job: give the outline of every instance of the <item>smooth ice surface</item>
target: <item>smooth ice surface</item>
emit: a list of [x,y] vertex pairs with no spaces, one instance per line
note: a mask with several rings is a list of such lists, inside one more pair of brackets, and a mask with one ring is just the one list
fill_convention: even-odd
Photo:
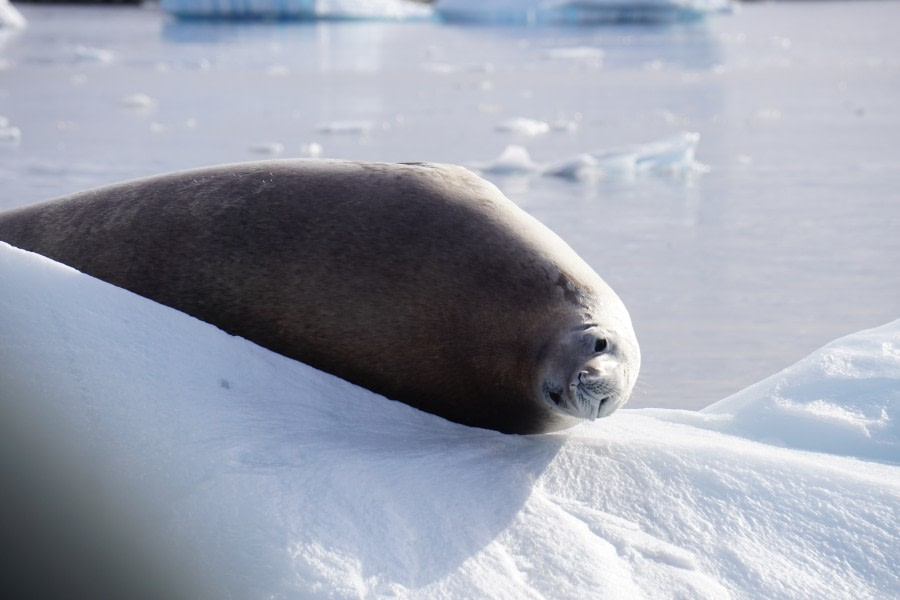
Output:
[[[519,147],[503,159],[543,167],[563,162],[575,174],[593,152],[639,146],[689,132],[699,134],[694,159],[709,170],[626,172],[595,177],[547,177],[540,171],[484,174],[518,204],[558,233],[619,293],[631,313],[642,348],[642,374],[630,406],[702,408],[776,372],[837,337],[900,318],[900,203],[896,202],[900,181],[900,64],[900,2],[745,3],[738,12],[688,24],[543,27],[374,22],[240,23],[177,21],[154,8],[20,5],[30,28],[0,34],[0,164],[0,210],[133,177],[270,155],[397,161],[432,161],[481,166],[497,160],[508,146]],[[548,132],[532,136],[495,129],[498,123],[522,117],[551,124]],[[152,102],[122,105],[138,94]]]
[[[0,244],[0,423],[14,431],[37,431],[45,441],[41,456],[12,452],[26,471],[54,459],[80,465],[108,501],[118,501],[139,527],[131,543],[160,544],[210,597],[449,598],[890,598],[900,593],[898,526],[900,515],[900,456],[897,427],[900,321],[841,339],[779,375],[699,413],[662,409],[618,410],[613,416],[549,436],[511,436],[456,425],[391,401],[226,334],[209,325],[38,256]],[[848,421],[851,431],[835,436],[835,421]],[[774,431],[778,446],[763,442]],[[41,577],[54,576],[51,563]],[[67,476],[78,480],[79,466]]]

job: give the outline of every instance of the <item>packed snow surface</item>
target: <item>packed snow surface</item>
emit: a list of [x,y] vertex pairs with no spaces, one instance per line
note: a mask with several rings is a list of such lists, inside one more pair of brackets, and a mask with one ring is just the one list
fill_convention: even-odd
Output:
[[[900,595],[898,520],[900,508],[900,456],[897,422],[900,403],[900,320],[838,340],[779,374],[699,413],[662,409],[620,410],[611,417],[550,436],[511,436],[457,425],[381,397],[225,333],[209,325],[41,257],[0,243],[0,423],[17,431],[36,431],[44,452],[84,465],[139,526],[140,535],[193,558],[181,564],[212,597],[583,598],[888,598]],[[9,453],[25,471],[40,462],[33,453]]]

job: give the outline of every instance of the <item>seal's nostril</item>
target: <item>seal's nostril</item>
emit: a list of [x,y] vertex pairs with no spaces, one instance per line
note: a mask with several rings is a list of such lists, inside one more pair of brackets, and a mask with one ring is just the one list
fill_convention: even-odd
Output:
[[552,401],[558,406],[560,406],[562,402],[562,398],[560,393],[551,391],[548,394]]

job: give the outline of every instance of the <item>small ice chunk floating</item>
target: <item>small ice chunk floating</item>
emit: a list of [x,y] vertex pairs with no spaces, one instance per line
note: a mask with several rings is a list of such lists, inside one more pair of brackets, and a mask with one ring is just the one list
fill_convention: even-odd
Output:
[[575,24],[637,22],[670,22],[696,20],[710,13],[731,11],[734,0],[161,0],[163,10],[182,18],[244,19],[283,20],[291,19],[382,20],[427,20],[434,19],[455,22],[526,24]]
[[533,161],[525,148],[517,145],[509,145],[497,159],[489,163],[471,165],[482,172],[502,175],[527,175],[536,174],[576,180],[587,180],[611,177],[631,177],[643,174],[664,175],[681,175],[706,172],[709,168],[695,159],[696,149],[701,136],[695,132],[681,132],[669,137],[650,142],[622,148],[595,151],[568,157],[544,164]]

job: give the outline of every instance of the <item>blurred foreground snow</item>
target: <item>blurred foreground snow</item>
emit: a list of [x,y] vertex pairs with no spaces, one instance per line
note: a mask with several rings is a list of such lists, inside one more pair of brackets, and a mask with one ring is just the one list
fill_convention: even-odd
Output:
[[[611,417],[554,435],[512,436],[457,425],[381,397],[249,343],[192,318],[38,256],[0,244],[0,426],[20,436],[3,436],[5,467],[15,473],[10,486],[30,506],[42,506],[56,520],[25,513],[13,545],[41,547],[30,566],[40,577],[65,576],[67,565],[93,564],[100,580],[112,577],[106,563],[131,560],[134,580],[150,577],[159,563],[188,579],[164,578],[186,596],[233,597],[309,597],[800,598],[896,597],[900,591],[898,526],[900,479],[897,420],[900,402],[900,321],[838,340],[793,367],[699,413],[670,410],[621,410]],[[74,520],[100,541],[89,551],[70,529]],[[119,520],[93,514],[98,503],[116,507]],[[80,514],[79,497],[98,499]]]

